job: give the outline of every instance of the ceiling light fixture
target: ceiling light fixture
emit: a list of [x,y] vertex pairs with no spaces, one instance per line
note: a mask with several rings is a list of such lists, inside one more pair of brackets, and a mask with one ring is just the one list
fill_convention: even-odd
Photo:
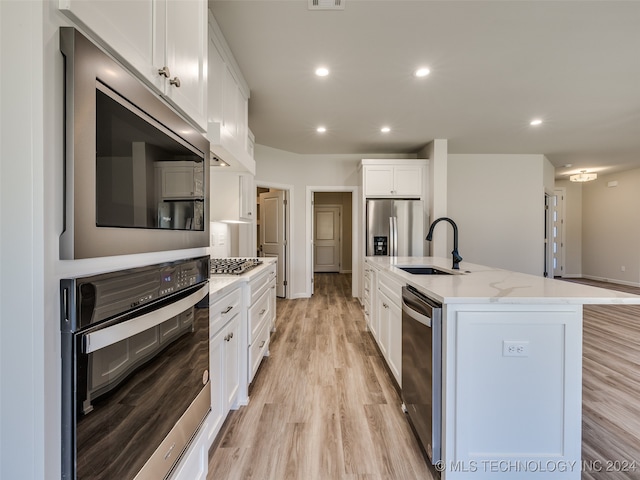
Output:
[[542,124],[543,123],[541,119],[535,119],[530,122],[531,127],[532,126],[537,126]]
[[594,180],[598,177],[596,173],[586,173],[587,171],[586,170],[582,170],[579,174],[570,175],[569,180],[573,182],[586,182]]
[[430,69],[425,67],[420,67],[422,68],[418,68],[414,73],[415,76],[419,78],[428,76],[430,73]]
[[385,126],[383,127],[382,127],[380,131],[383,133],[389,133],[391,129],[389,128],[391,127]]
[[326,131],[326,127],[322,126],[320,126],[315,130],[319,133],[325,133]]
[[315,70],[315,74],[318,76],[322,77],[330,75],[329,74],[329,70],[325,67],[320,67]]

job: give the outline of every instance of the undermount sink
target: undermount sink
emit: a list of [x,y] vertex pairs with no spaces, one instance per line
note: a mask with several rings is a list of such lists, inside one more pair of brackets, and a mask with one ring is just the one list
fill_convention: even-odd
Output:
[[449,272],[432,267],[428,266],[398,266],[398,268],[408,273],[416,275],[450,275],[454,273]]

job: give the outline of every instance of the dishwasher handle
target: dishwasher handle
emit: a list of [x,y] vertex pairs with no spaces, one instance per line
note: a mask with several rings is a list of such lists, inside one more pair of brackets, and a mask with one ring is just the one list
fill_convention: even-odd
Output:
[[411,318],[427,326],[427,327],[431,327],[431,319],[429,316],[419,313],[408,305],[403,298],[402,305],[402,312],[407,315]]
[[441,307],[439,304],[433,304],[418,296],[407,287],[403,287],[402,292],[402,312],[411,318],[429,327],[432,327],[432,322],[435,317],[440,317]]

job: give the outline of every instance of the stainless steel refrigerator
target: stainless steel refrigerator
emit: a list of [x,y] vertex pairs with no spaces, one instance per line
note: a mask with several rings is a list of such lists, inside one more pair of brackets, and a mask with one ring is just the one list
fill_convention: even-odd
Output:
[[418,200],[370,199],[366,201],[366,256],[380,255],[393,256],[424,256],[425,248],[424,215],[422,201]]

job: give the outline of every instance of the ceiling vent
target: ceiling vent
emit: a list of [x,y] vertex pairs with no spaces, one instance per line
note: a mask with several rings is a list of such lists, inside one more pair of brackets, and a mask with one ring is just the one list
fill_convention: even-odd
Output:
[[308,0],[308,6],[309,10],[344,10],[345,6],[345,0]]

